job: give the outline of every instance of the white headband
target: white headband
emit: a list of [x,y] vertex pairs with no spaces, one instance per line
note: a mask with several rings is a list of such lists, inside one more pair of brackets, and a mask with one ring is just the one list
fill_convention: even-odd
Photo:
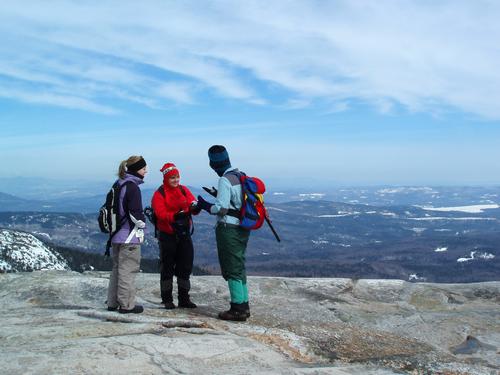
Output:
[[173,170],[177,170],[178,169],[174,166],[170,166],[172,167],[169,167],[164,170],[163,170],[162,174],[163,172],[163,176],[164,175]]

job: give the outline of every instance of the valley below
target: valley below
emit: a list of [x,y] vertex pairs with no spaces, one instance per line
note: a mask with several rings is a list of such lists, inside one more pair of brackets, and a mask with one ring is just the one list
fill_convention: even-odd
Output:
[[[279,244],[266,225],[252,233],[247,251],[247,268],[250,275],[310,277],[388,278],[412,281],[443,282],[473,282],[497,280],[500,272],[500,209],[497,203],[498,194],[492,189],[454,189],[440,192],[435,188],[420,188],[392,189],[386,188],[372,191],[352,189],[341,193],[348,202],[327,201],[322,194],[289,194],[288,198],[298,200],[283,202],[283,194],[270,195],[267,205],[269,214],[282,240]],[[48,245],[99,257],[103,254],[107,237],[98,230],[95,212],[18,211],[0,211],[0,228],[29,232]],[[206,273],[219,274],[214,233],[215,217],[202,213],[194,218],[195,264]],[[148,222],[148,230],[142,252],[148,270],[154,269],[158,254],[158,246],[152,225]],[[106,269],[106,260],[94,261],[96,269]],[[368,203],[357,203],[364,198]],[[74,205],[79,205],[75,198]]]

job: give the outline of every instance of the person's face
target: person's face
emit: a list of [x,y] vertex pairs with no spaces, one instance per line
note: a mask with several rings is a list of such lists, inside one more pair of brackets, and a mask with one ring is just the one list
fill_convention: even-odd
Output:
[[179,185],[180,179],[179,175],[173,175],[168,178],[168,182],[169,186],[173,187],[177,187]]
[[147,166],[146,166],[141,169],[136,172],[143,177],[147,174],[148,170],[147,172]]

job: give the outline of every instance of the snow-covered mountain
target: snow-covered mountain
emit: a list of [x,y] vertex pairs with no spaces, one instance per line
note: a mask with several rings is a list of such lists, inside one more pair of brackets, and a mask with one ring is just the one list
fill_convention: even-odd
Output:
[[5,229],[0,229],[0,272],[15,272],[39,270],[69,270],[70,268],[64,259],[31,234],[23,232]]

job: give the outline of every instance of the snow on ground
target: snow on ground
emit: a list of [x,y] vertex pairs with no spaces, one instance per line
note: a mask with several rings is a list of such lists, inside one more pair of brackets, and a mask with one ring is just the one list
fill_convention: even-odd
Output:
[[457,217],[459,218],[451,217],[435,217],[429,216],[429,217],[409,218],[406,219],[409,220],[425,221],[440,220],[453,220],[457,221],[474,220],[497,220],[496,218],[486,217],[485,218],[481,217]]
[[27,233],[9,230],[0,230],[0,255],[2,263],[10,266],[11,270],[22,271],[42,270],[46,269],[57,270],[69,270],[69,267],[65,261],[61,259],[44,244],[31,234]]
[[471,205],[467,206],[447,207],[439,207],[419,206],[415,206],[427,210],[432,211],[447,212],[454,211],[470,213],[481,213],[485,211],[483,210],[490,209],[495,209],[500,208],[500,205],[496,204],[485,204],[481,205]]
[[268,206],[265,208],[268,210],[272,210],[282,212],[287,212],[286,210],[274,207]]
[[313,244],[318,245],[324,244],[328,244],[329,242],[330,241],[322,240],[311,240]]
[[418,192],[424,192],[430,194],[434,194],[438,192],[429,187],[399,187],[397,188],[389,188],[381,189],[376,192],[379,194],[395,194],[399,193]]
[[425,231],[428,228],[420,227],[413,227],[415,228],[411,228],[411,230],[418,234],[419,234]]
[[436,252],[445,252],[449,249],[446,247],[439,247],[434,250]]
[[347,214],[328,214],[316,216],[319,218],[333,218],[349,216],[353,215],[349,213]]
[[392,212],[391,212],[383,211],[385,212],[380,212],[381,215],[386,216],[393,217],[397,217],[397,214],[396,214]]
[[0,272],[5,272],[10,271],[12,270],[12,266],[4,260],[0,259]]
[[303,193],[299,194],[299,197],[304,198],[317,199],[322,198],[326,195],[323,193]]
[[425,277],[421,277],[416,274],[410,274],[408,278],[408,281],[421,281],[425,282],[426,280],[426,278]]
[[43,236],[50,240],[51,238],[51,236],[47,233],[34,231],[33,233],[38,235]]
[[470,257],[462,257],[457,259],[457,262],[461,263],[479,259],[489,260],[495,258],[495,255],[494,255],[490,253],[483,252],[481,253],[477,251],[471,251],[470,253]]

